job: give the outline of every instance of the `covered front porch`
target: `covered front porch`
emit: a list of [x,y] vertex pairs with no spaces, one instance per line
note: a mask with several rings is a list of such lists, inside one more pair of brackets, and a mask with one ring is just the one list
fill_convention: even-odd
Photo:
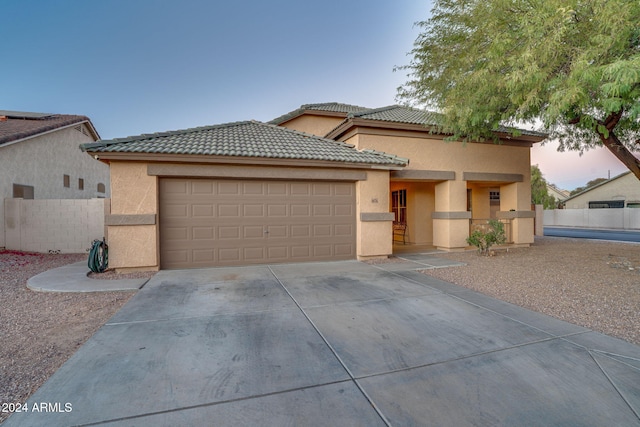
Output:
[[[392,173],[390,182],[391,210],[394,214],[393,253],[421,252],[437,250],[451,251],[464,250],[469,247],[466,240],[474,228],[483,226],[491,219],[497,219],[504,223],[508,243],[517,246],[527,246],[533,242],[534,220],[535,213],[531,211],[529,181],[519,174],[481,173],[465,172],[461,173],[436,171],[416,171],[406,170]],[[456,175],[463,179],[457,179]]]

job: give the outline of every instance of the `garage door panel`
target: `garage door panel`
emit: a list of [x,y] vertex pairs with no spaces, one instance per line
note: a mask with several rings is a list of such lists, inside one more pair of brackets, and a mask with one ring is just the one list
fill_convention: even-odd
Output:
[[191,195],[215,195],[215,187],[214,182],[205,180],[194,180],[190,182]]
[[242,228],[243,232],[242,236],[246,239],[251,238],[258,238],[263,239],[265,236],[264,230],[262,226],[245,226],[243,227]]
[[160,182],[160,251],[162,268],[182,268],[279,262],[348,259],[355,259],[355,187],[353,183],[326,182],[299,182],[162,178]]
[[285,260],[289,258],[289,251],[287,246],[276,246],[272,247],[267,247],[267,255],[269,260],[274,261]]
[[354,209],[352,205],[341,204],[337,204],[335,205],[334,206],[334,216],[348,216],[350,217],[354,215]]
[[215,210],[213,204],[195,204],[191,206],[192,218],[215,218]]
[[272,225],[268,227],[268,236],[266,236],[270,239],[279,238],[288,238],[290,234],[289,231],[289,226],[285,225],[275,226]]
[[353,226],[349,225],[335,225],[334,228],[334,235],[337,237],[354,237],[355,239],[355,229]]
[[354,194],[354,186],[350,184],[344,183],[336,183],[334,186],[334,194],[337,196],[353,196]]
[[230,205],[224,204],[226,205],[218,205],[218,216],[221,217],[227,217],[238,218],[240,215],[241,209],[239,205]]
[[223,248],[218,251],[218,256],[219,254],[218,260],[221,264],[228,263],[238,262],[241,260],[240,253],[240,248]]
[[243,207],[243,216],[246,217],[263,217],[264,215],[265,210],[265,206],[262,204],[244,204]]
[[310,184],[306,183],[292,183],[290,187],[290,195],[293,196],[308,196],[312,193],[311,192]]
[[243,259],[250,263],[258,261],[263,261],[265,258],[265,248],[261,247],[251,247],[243,249]]
[[298,204],[292,204],[290,210],[291,208],[291,216],[294,217],[301,216],[308,217],[310,216],[311,208],[312,207],[307,204],[302,205]]
[[192,227],[191,231],[191,235],[193,240],[204,240],[206,239],[211,240],[215,238],[215,231],[214,227]]
[[274,205],[276,204],[271,204],[267,206],[267,214],[270,218],[281,217],[287,217],[288,215],[288,211],[287,206],[286,204],[282,204]]
[[307,225],[293,225],[290,227],[291,233],[291,237],[302,237],[306,238],[311,236],[310,235],[311,226]]
[[289,186],[283,182],[270,182],[266,184],[266,194],[269,196],[283,196],[288,194],[288,190]]
[[320,257],[324,258],[329,257],[332,255],[332,245],[328,244],[324,245],[316,245],[313,247],[314,251],[313,253],[315,257]]
[[217,191],[219,195],[240,195],[240,183],[236,181],[217,181]]
[[189,207],[185,204],[173,204],[171,205],[167,205],[163,213],[165,219],[174,218],[185,218],[189,217]]
[[330,204],[314,204],[312,208],[313,215],[316,216],[331,216],[332,214],[332,208]]
[[291,249],[291,258],[294,259],[308,259],[311,255],[311,253],[309,245],[301,245],[299,246],[292,246]]

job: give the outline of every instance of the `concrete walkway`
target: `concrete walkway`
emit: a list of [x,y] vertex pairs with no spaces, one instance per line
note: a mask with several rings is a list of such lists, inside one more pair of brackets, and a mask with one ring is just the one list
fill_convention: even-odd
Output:
[[27,287],[35,291],[48,292],[97,292],[120,291],[136,291],[142,287],[149,279],[128,279],[106,280],[94,279],[88,277],[89,271],[86,260],[46,271],[27,280]]
[[[468,426],[523,425],[640,426],[640,347],[506,303],[419,273],[415,269],[423,265],[435,267],[444,262],[431,256],[413,255],[407,261],[370,265],[354,261],[159,272],[27,401],[28,412],[13,414],[5,426],[68,426],[75,425],[126,426],[172,426],[179,425],[254,426],[308,425],[313,426]],[[42,405],[51,411],[32,411]]]

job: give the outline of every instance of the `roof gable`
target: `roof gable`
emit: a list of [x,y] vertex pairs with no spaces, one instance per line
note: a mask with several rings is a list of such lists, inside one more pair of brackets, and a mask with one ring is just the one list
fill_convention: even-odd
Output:
[[357,151],[353,145],[343,143],[277,126],[255,121],[246,121],[181,130],[150,134],[85,144],[80,147],[85,151],[95,153],[134,153],[217,156],[323,161],[352,163],[368,165],[405,166],[408,161],[399,157],[370,150]]
[[4,110],[0,110],[0,146],[21,141],[22,140],[69,126],[86,122],[92,133],[95,140],[99,139],[97,132],[93,127],[88,117],[79,115],[72,115],[41,113],[25,112],[20,112]]
[[268,122],[270,124],[279,125],[303,114],[313,112],[318,112],[331,114],[332,113],[337,116],[345,117],[349,114],[369,110],[369,108],[348,104],[333,102],[328,103],[304,104],[299,108],[276,118]]

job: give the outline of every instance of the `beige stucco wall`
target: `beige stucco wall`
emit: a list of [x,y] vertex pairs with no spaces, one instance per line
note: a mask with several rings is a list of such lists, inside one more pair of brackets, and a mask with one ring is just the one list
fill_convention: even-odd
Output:
[[[79,149],[80,144],[93,142],[93,139],[81,131],[75,129],[76,125],[11,144],[0,146],[0,200],[13,197],[13,184],[34,186],[34,199],[86,199],[102,197],[109,197],[109,170],[108,166],[94,159]],[[0,208],[0,247],[5,247],[4,211]],[[70,187],[65,189],[62,178],[65,174],[70,176]],[[106,186],[106,193],[98,193],[97,188],[99,182]],[[79,178],[84,179],[84,191],[78,188]]]
[[[489,219],[497,214],[490,211],[489,188],[499,188],[501,193],[501,211],[516,211],[512,224],[512,236],[515,244],[528,244],[533,242],[533,219],[517,217],[521,212],[530,211],[530,147],[526,146],[451,142],[446,142],[441,138],[423,133],[384,131],[387,133],[361,131],[351,133],[346,142],[353,144],[360,149],[366,148],[393,154],[411,159],[405,170],[455,172],[455,179],[434,183],[434,205],[429,205],[430,195],[421,195],[419,182],[408,181],[391,183],[392,189],[407,188],[409,237],[412,243],[432,243],[436,246],[445,249],[456,249],[466,247],[469,230],[469,220],[462,217],[467,210],[467,190],[472,189],[472,218]],[[477,182],[464,180],[464,172],[471,173],[514,175],[523,177],[521,182],[509,182],[491,181]],[[420,218],[433,212],[441,214],[430,222],[418,221],[412,212],[420,212]]]
[[[110,253],[110,267],[122,271],[134,269],[144,269],[153,270],[159,268],[159,259],[158,176],[149,176],[147,163],[111,161],[111,215],[121,221],[136,222],[136,218],[141,218],[140,224],[121,225],[109,225],[108,230]],[[366,179],[356,182],[357,250],[357,258],[366,258],[386,256],[392,254],[392,222],[389,216],[389,170],[372,170],[364,172],[357,171],[356,175],[363,173]],[[236,167],[195,165],[188,168],[187,175],[208,177],[215,170],[219,170],[221,175],[226,174],[235,178],[251,176],[255,178],[261,176],[267,179],[271,177],[283,177],[283,168],[240,166]],[[331,174],[331,170],[318,171],[309,170],[304,173],[310,176],[317,174],[317,179],[325,179],[329,176],[337,177],[347,172],[341,170]],[[155,216],[154,224],[147,224],[149,215]],[[167,166],[167,174],[177,166]],[[365,220],[360,219],[364,215]]]
[[392,254],[392,222],[391,218],[368,221],[362,221],[363,214],[385,214],[389,212],[389,171],[385,170],[367,171],[367,180],[356,182],[357,228],[357,253],[359,259],[373,257],[385,257]]
[[155,224],[133,225],[109,225],[108,229],[110,253],[109,267],[121,270],[130,268],[159,269],[158,240],[158,178],[147,174],[147,164],[140,162],[111,162],[111,215],[120,215],[140,216],[150,214],[155,215]]
[[323,137],[340,124],[344,119],[338,117],[334,117],[318,115],[302,115],[280,125],[280,126],[299,131],[312,134]]
[[585,193],[567,201],[565,207],[569,209],[578,209],[589,208],[589,201],[625,200],[626,203],[640,202],[640,181],[631,173],[629,173],[602,185],[597,187]]

